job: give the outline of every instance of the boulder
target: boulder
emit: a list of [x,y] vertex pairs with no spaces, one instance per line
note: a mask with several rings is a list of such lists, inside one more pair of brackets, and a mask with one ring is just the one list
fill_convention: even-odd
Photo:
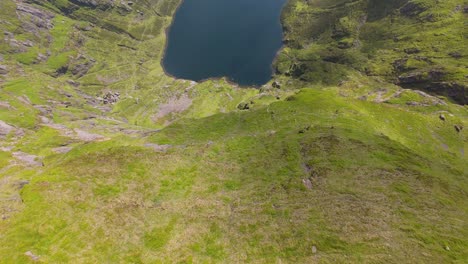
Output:
[[277,81],[275,81],[272,83],[272,87],[275,88],[280,89],[281,88],[281,84]]
[[405,16],[411,17],[416,16],[425,11],[426,9],[427,11],[427,7],[424,6],[424,3],[420,3],[411,1],[406,4],[401,8],[400,9],[400,13]]
[[97,9],[105,10],[114,7],[114,0],[71,0],[69,1],[77,5],[82,6],[94,8],[99,8]]
[[460,52],[456,51],[448,53],[448,55],[454,58],[459,59],[463,57],[463,56]]
[[242,103],[238,104],[237,108],[240,110],[249,110],[250,108],[249,104],[244,102],[240,102]]
[[108,92],[102,97],[100,97],[96,98],[104,104],[114,104],[119,101],[120,97],[120,93],[118,92]]
[[0,65],[0,75],[4,75],[8,73],[8,68],[4,65]]
[[417,48],[413,47],[414,48],[408,48],[404,49],[404,52],[408,54],[416,54],[421,52],[421,50]]
[[19,151],[17,152],[13,152],[13,157],[22,162],[26,165],[31,166],[39,167],[44,166],[42,162],[39,157],[35,155],[29,154]]
[[457,103],[463,105],[468,105],[468,86],[463,84],[450,82],[432,82],[432,83],[425,85],[422,89],[429,92],[449,97]]
[[21,180],[19,181],[14,183],[15,188],[18,190],[20,190],[24,188],[24,186],[30,183],[28,180]]
[[71,73],[79,78],[80,77],[84,76],[89,70],[89,69],[93,67],[94,63],[91,61],[87,61],[87,62],[74,65],[73,67],[72,65]]
[[3,121],[0,120],[0,136],[6,136],[10,134],[11,132],[15,130],[16,129],[12,126],[8,124]]

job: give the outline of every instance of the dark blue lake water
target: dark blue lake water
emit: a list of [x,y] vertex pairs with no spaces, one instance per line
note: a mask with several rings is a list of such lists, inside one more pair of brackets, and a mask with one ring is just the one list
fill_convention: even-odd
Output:
[[163,66],[167,73],[179,78],[197,81],[215,77],[226,77],[230,80],[241,85],[262,85],[269,81],[272,75],[272,70],[271,66],[276,54],[282,45],[282,28],[280,22],[281,10],[286,0],[184,0],[176,13],[168,34],[168,43],[163,60]]

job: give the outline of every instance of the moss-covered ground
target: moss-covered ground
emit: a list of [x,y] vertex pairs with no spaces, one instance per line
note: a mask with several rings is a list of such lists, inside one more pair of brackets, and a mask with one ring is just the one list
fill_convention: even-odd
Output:
[[[0,8],[0,112],[0,263],[313,263],[465,263],[468,257],[467,109],[452,90],[421,92],[428,85],[451,82],[452,87],[466,85],[466,13],[463,1],[329,1],[288,1],[283,17],[286,43],[275,64],[278,71],[271,82],[259,88],[240,88],[221,79],[198,83],[171,78],[164,73],[160,63],[166,41],[164,31],[169,25],[179,0],[141,1],[34,0],[24,1],[1,0]],[[442,78],[424,80],[422,86],[405,85],[393,80],[405,74],[430,73],[440,69]]]

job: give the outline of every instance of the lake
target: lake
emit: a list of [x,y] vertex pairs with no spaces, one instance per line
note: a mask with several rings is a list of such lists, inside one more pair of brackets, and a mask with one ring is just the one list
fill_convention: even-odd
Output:
[[278,51],[282,45],[282,28],[280,22],[281,9],[287,0],[184,0],[177,11],[172,24],[168,31],[168,41],[162,64],[167,73],[177,78],[199,81],[210,78],[226,77],[231,81],[243,86],[258,86],[266,83],[271,79],[272,73],[271,65]]

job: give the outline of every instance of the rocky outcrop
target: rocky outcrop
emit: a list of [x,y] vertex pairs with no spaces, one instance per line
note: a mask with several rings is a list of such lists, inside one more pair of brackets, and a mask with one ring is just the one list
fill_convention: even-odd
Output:
[[4,75],[8,73],[8,68],[4,65],[0,65],[0,75]]
[[420,3],[412,1],[406,4],[401,8],[400,9],[400,13],[405,16],[411,17],[416,16],[423,12],[427,10],[427,8],[421,3]]
[[20,151],[16,152],[14,152],[12,153],[13,157],[25,164],[25,165],[38,167],[43,166],[43,164],[41,160],[38,156],[30,154],[25,153]]
[[15,130],[16,129],[12,126],[4,122],[5,121],[0,120],[0,137],[9,135],[11,132]]
[[23,26],[27,31],[32,32],[38,28],[46,29],[48,30],[53,28],[53,24],[52,20],[55,16],[55,15],[47,11],[39,9],[27,4],[21,2],[17,4],[17,12],[19,17],[22,18]]
[[71,69],[71,73],[77,77],[79,78],[80,77],[84,76],[89,70],[89,69],[93,67],[94,63],[95,62],[89,61],[87,61],[87,62],[79,64],[73,65],[73,67]]
[[98,97],[97,100],[104,104],[114,104],[120,100],[120,93],[118,92],[108,92],[102,97]]
[[115,1],[113,0],[71,0],[69,1],[77,5],[91,7],[91,8],[95,8],[104,9],[102,10],[108,9],[114,7],[115,3]]
[[423,86],[422,90],[436,94],[440,94],[446,96],[450,98],[457,103],[464,105],[468,105],[468,85],[458,83],[446,82],[434,82]]

